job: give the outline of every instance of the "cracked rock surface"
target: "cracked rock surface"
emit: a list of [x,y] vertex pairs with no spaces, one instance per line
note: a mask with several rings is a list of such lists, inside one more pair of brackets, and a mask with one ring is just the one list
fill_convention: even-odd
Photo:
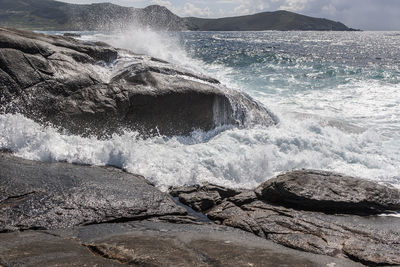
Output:
[[[310,170],[300,170],[287,173],[272,179],[266,182],[254,190],[239,190],[232,196],[223,196],[215,191],[214,186],[210,185],[173,189],[172,194],[185,201],[186,204],[205,213],[210,219],[217,223],[241,229],[288,247],[308,252],[342,258],[348,258],[367,265],[376,266],[400,265],[400,219],[395,217],[367,216],[360,216],[360,214],[374,214],[378,211],[392,212],[398,209],[399,197],[399,191],[394,188],[369,181],[333,173]],[[199,204],[199,199],[207,199],[207,206]]]
[[[336,263],[340,266],[357,266],[357,262],[367,265],[395,266],[400,264],[400,219],[393,217],[366,216],[320,212],[320,205],[315,205],[317,211],[299,208],[268,201],[263,190],[276,182],[286,184],[282,176],[265,183],[254,190],[236,190],[210,184],[172,189],[171,193],[188,206],[207,215],[209,219],[222,226],[188,215],[188,209],[173,201],[171,196],[158,190],[143,178],[112,167],[83,166],[66,163],[48,163],[32,161],[18,158],[9,153],[0,152],[0,232],[0,265],[60,266],[81,265],[86,262],[91,266],[110,266],[122,264],[137,266],[233,266],[331,266]],[[317,179],[317,171],[304,170],[290,173],[286,176],[290,185],[296,173],[300,174],[303,180],[311,172],[310,179]],[[318,192],[325,193],[319,189],[312,195],[315,202]],[[392,192],[392,188],[382,187],[383,192]]]
[[259,198],[266,201],[285,205],[292,208],[331,213],[365,214],[365,215],[399,211],[400,209],[400,190],[387,185],[384,185],[364,179],[359,179],[331,172],[312,170],[299,170],[286,173],[268,181],[258,187],[255,191]]
[[180,225],[178,229],[176,224],[153,222],[131,222],[118,224],[105,224],[76,227],[71,229],[47,231],[27,231],[20,233],[10,233],[2,234],[0,241],[0,264],[13,266],[17,265],[32,266],[119,266],[125,265],[138,266],[344,266],[362,266],[348,260],[335,258],[297,251],[283,247],[240,230],[214,225]]
[[105,167],[83,166],[64,163],[48,163],[32,161],[19,158],[7,153],[0,153],[0,232],[31,229],[46,229],[65,228],[73,226],[115,221],[140,220],[148,218],[157,219],[157,218],[175,221],[190,220],[185,209],[175,204],[169,195],[160,191],[146,181],[142,176],[130,174],[112,167]]
[[195,129],[209,130],[221,125],[231,125],[242,126],[249,123],[272,125],[277,122],[276,117],[248,96],[222,87],[215,79],[183,69],[162,60],[111,47],[106,44],[80,41],[69,37],[48,35],[19,30],[0,28],[0,113],[20,113],[40,123],[51,123],[56,126],[60,126],[74,134],[105,136],[128,129],[138,131],[144,135],[158,134],[171,135],[187,135]]

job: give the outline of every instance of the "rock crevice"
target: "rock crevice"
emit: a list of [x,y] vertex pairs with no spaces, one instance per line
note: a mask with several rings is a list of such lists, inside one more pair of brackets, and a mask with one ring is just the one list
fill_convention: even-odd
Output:
[[381,266],[400,265],[400,258],[397,254],[400,249],[400,219],[393,217],[372,216],[384,212],[388,213],[400,211],[400,191],[392,187],[363,179],[351,177],[335,173],[311,170],[300,170],[289,172],[269,180],[254,190],[237,190],[229,195],[222,195],[217,192],[224,189],[211,185],[183,187],[171,189],[171,194],[179,198],[182,202],[196,210],[203,212],[213,221],[219,224],[241,229],[290,248],[309,252],[337,257],[349,258],[358,262],[373,266]]

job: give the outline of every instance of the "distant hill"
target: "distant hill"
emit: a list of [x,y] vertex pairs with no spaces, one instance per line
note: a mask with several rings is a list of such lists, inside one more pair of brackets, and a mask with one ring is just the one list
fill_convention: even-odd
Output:
[[83,5],[71,4],[50,0],[0,0],[0,25],[3,26],[36,30],[108,30],[122,28],[133,24],[148,25],[153,28],[167,30],[184,30],[188,28],[186,24],[185,20],[174,14],[166,8],[156,5],[149,6],[143,9],[137,8],[119,6],[114,4],[106,3]]
[[280,11],[259,13],[252,15],[214,19],[190,18],[186,18],[187,23],[193,27],[192,30],[213,31],[251,31],[274,30],[279,30],[283,31],[296,30],[337,31],[346,31],[353,30],[342,23],[324,19],[310,17],[287,11]]
[[71,4],[50,0],[0,0],[0,26],[38,30],[108,30],[124,28],[130,25],[146,25],[159,30],[182,30],[205,31],[248,31],[271,30],[327,30],[348,31],[352,29],[339,22],[305,16],[287,11],[265,12],[252,15],[217,19],[187,18],[182,18],[174,14],[165,7],[154,5],[141,9],[140,8],[124,7],[118,5],[107,3],[84,5]]

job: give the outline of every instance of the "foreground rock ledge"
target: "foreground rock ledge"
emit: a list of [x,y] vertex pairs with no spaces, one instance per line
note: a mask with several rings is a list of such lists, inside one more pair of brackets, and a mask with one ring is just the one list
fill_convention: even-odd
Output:
[[38,122],[48,122],[66,129],[73,134],[105,136],[125,129],[136,130],[146,135],[159,133],[166,135],[188,134],[195,129],[210,130],[217,126],[229,124],[239,126],[252,123],[271,125],[275,124],[277,120],[269,111],[245,95],[222,87],[217,80],[200,74],[196,74],[163,61],[147,56],[135,54],[129,51],[116,49],[103,43],[84,42],[68,37],[47,35],[24,31],[0,28],[0,113],[21,113]]
[[15,157],[7,153],[0,153],[0,232],[33,229],[49,229],[66,228],[81,225],[94,224],[107,222],[152,219],[179,221],[185,219],[190,221],[190,217],[185,216],[187,212],[184,208],[176,205],[168,194],[163,193],[147,182],[143,177],[127,173],[112,167],[96,167],[75,165],[66,163],[48,163],[26,160]]
[[310,252],[342,258],[349,258],[367,265],[400,265],[400,219],[395,217],[359,216],[384,212],[400,211],[400,191],[390,186],[381,185],[374,182],[329,172],[310,170],[300,170],[287,173],[266,182],[254,190],[230,190],[214,185],[209,185],[175,188],[171,190],[171,194],[179,198],[182,202],[196,210],[203,212],[214,222],[244,230],[288,247]]
[[[399,218],[330,214],[321,212],[320,205],[315,205],[318,211],[304,210],[299,206],[290,208],[287,201],[279,205],[276,196],[282,189],[274,189],[277,182],[297,196],[293,180],[298,175],[303,179],[311,179],[300,183],[316,185],[306,190],[313,201],[327,201],[328,195],[318,188],[316,180],[330,175],[325,172],[303,170],[290,173],[268,181],[255,190],[235,190],[213,185],[194,186],[173,189],[171,193],[193,209],[203,212],[214,222],[249,232],[245,238],[252,238],[250,243],[241,243],[234,237],[224,241],[215,237],[215,232],[209,232],[207,227],[215,227],[226,236],[234,235],[233,230],[216,226],[205,226],[206,222],[194,213],[188,214],[188,208],[174,202],[168,194],[161,192],[140,176],[127,173],[111,167],[83,166],[65,163],[46,163],[21,159],[3,151],[0,156],[0,233],[1,265],[32,264],[49,261],[53,264],[65,264],[69,261],[101,263],[113,260],[112,264],[158,264],[164,261],[177,263],[187,266],[194,264],[209,266],[228,265],[236,261],[241,264],[259,264],[269,258],[272,264],[291,264],[296,261],[302,266],[322,266],[315,263],[315,259],[334,262],[330,257],[345,258],[368,265],[400,265],[400,222]],[[362,198],[352,198],[347,205],[357,205],[357,199],[362,202],[368,200],[370,205],[379,206],[381,210],[394,210],[399,192],[389,187],[376,187],[377,193],[387,198],[375,202],[366,195]],[[149,235],[139,232],[126,234],[130,227],[136,228],[137,224],[123,224],[143,220],[158,222],[174,222],[168,226],[157,226],[156,233]],[[291,250],[283,253],[281,248],[271,248],[271,243],[253,247],[255,243],[270,240],[284,246],[325,256],[321,258],[315,256],[310,258]],[[198,224],[197,231],[206,231],[206,235],[187,234],[185,223]],[[355,178],[343,176],[341,193],[354,194],[354,188],[346,188],[346,181],[353,183]],[[363,186],[372,187],[373,182],[360,182],[358,192],[363,192]],[[266,194],[268,190],[275,194],[272,202],[267,200]],[[196,239],[196,243],[189,243],[190,236]],[[95,233],[97,238],[84,239]],[[332,186],[327,178],[325,186]],[[174,255],[186,255],[179,259]],[[172,235],[163,234],[172,230]],[[339,176],[332,173],[333,178]]]
[[[292,250],[240,230],[199,221],[196,217],[187,216],[186,208],[174,203],[169,195],[161,192],[147,182],[143,177],[127,173],[112,167],[83,166],[65,163],[45,163],[18,158],[9,153],[0,152],[0,233],[0,266],[118,266],[123,265],[170,266],[330,266],[335,263],[339,266],[360,266],[354,262]],[[222,198],[238,195],[236,191],[214,186]]]
[[348,260],[340,259],[292,250],[245,232],[227,227],[212,225],[179,225],[167,223],[149,222],[132,222],[128,223],[92,225],[63,230],[41,231],[27,231],[20,233],[11,233],[1,234],[0,243],[0,264],[7,266],[119,266],[125,265],[142,266],[287,266],[339,266],[343,267],[352,266],[363,266]]

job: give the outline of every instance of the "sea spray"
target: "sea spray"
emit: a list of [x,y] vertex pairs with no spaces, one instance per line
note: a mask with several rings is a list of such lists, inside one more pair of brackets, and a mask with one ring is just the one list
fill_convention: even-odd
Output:
[[[219,79],[224,87],[244,91],[271,110],[279,119],[277,126],[265,127],[255,124],[242,127],[223,126],[209,132],[195,131],[189,136],[141,138],[137,133],[128,131],[105,140],[89,137],[85,138],[64,133],[50,126],[44,127],[20,115],[0,115],[0,147],[13,150],[19,157],[47,161],[62,161],[100,165],[110,164],[145,176],[163,190],[172,185],[192,184],[206,181],[230,187],[253,187],[279,173],[296,168],[310,168],[337,171],[342,173],[400,185],[400,120],[399,70],[398,63],[400,58],[398,47],[400,39],[380,33],[337,33],[282,32],[236,33],[161,33],[135,28],[131,33],[91,33],[81,37],[87,40],[100,40],[140,53],[144,53],[199,72],[207,73]],[[374,47],[370,43],[380,44]],[[361,54],[365,50],[369,54]]]
[[94,35],[83,37],[85,39],[92,40],[94,39],[106,42],[115,47],[129,50],[139,54],[147,55],[189,68],[193,70],[202,71],[201,67],[197,67],[202,64],[201,62],[190,57],[182,46],[178,35],[172,32],[156,31],[146,27],[133,25],[121,31],[118,31],[111,34],[98,33]]
[[295,168],[309,168],[330,170],[396,184],[400,182],[400,171],[394,158],[385,151],[378,153],[377,146],[380,136],[370,130],[360,134],[347,134],[333,127],[323,127],[311,120],[305,120],[293,125],[290,120],[284,120],[276,127],[258,127],[242,129],[232,128],[217,129],[210,132],[195,131],[189,137],[179,136],[169,138],[161,136],[145,139],[140,138],[136,132],[126,132],[121,135],[113,135],[110,139],[100,140],[94,137],[88,138],[63,134],[50,127],[44,127],[20,115],[0,115],[0,126],[2,130],[0,136],[0,147],[13,150],[16,155],[29,159],[47,161],[64,161],[85,164],[105,165],[110,164],[134,173],[142,174],[158,186],[165,189],[173,185],[191,184],[205,182],[209,182],[232,187],[241,187],[250,188],[281,172]]

